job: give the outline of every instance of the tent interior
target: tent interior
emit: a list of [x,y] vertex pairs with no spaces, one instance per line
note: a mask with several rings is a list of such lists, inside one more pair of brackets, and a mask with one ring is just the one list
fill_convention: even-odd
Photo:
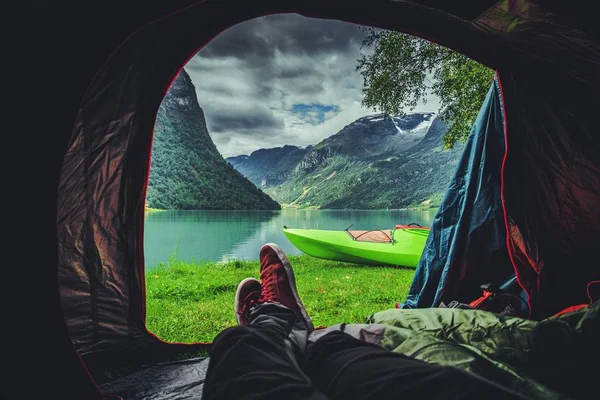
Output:
[[[490,101],[499,106],[485,131],[499,133],[505,146],[498,168],[500,190],[494,201],[501,216],[490,229],[500,229],[517,285],[527,300],[527,318],[538,322],[572,306],[591,303],[600,274],[595,251],[600,238],[600,137],[595,119],[600,81],[600,35],[589,4],[582,1],[527,0],[445,1],[436,0],[347,2],[331,1],[179,1],[150,3],[42,4],[30,10],[16,10],[13,23],[27,33],[18,38],[16,57],[22,61],[24,72],[34,77],[37,59],[51,60],[44,73],[52,78],[34,84],[39,97],[34,119],[15,110],[14,119],[27,122],[27,132],[13,148],[28,148],[28,159],[35,167],[19,171],[19,198],[11,199],[13,209],[37,211],[16,221],[20,239],[14,248],[27,255],[26,268],[17,272],[16,281],[27,282],[27,289],[10,295],[12,299],[27,293],[14,318],[20,331],[4,342],[12,367],[5,398],[103,399],[117,394],[123,398],[179,398],[187,391],[199,397],[207,359],[164,362],[175,354],[208,348],[209,344],[172,344],[159,341],[145,326],[143,229],[145,196],[155,116],[165,93],[187,60],[223,30],[249,19],[276,13],[293,13],[316,18],[334,19],[409,33],[449,47],[497,71]],[[430,308],[461,297],[460,282],[468,273],[486,268],[468,257],[470,248],[485,248],[486,229],[478,233],[477,240],[460,242],[466,247],[454,247],[461,230],[450,236],[436,236],[433,228],[425,257],[421,259],[407,308]],[[466,206],[460,211],[466,225],[485,220],[486,208]],[[111,382],[106,371],[127,371]],[[456,204],[471,201],[457,192]],[[483,162],[468,164],[474,172]]]

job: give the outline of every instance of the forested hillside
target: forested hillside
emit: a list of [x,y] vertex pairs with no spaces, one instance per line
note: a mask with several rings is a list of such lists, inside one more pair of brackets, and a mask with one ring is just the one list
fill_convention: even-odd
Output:
[[443,150],[443,138],[447,128],[440,117],[433,113],[411,113],[400,117],[387,117],[376,115],[360,118],[316,145],[303,149],[292,146],[272,149],[260,149],[249,155],[243,155],[226,159],[237,169],[283,205],[290,207],[377,209],[417,207],[428,208],[439,206],[453,174],[464,145],[459,144],[452,150]]
[[194,87],[188,74],[182,70],[162,102],[156,119],[149,181],[146,200],[147,207],[163,209],[280,209],[279,204],[272,199],[224,160],[211,139],[207,129],[203,111],[199,106]]

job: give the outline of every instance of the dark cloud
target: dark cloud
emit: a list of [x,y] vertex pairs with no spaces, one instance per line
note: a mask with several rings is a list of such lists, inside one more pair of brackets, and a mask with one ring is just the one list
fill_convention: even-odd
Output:
[[216,38],[206,47],[202,51],[203,57],[233,57],[245,59],[254,64],[265,58],[272,57],[278,52],[285,54],[301,54],[312,55],[335,52],[343,52],[354,48],[361,43],[364,37],[364,33],[358,25],[337,21],[308,18],[297,15],[272,15],[237,25],[224,32]]
[[293,14],[262,17],[239,24],[222,33],[198,53],[185,67],[195,85],[200,105],[204,110],[209,131],[220,152],[225,156],[248,154],[257,149],[280,146],[287,144],[303,145],[314,144],[335,133],[354,120],[372,112],[361,105],[362,97],[362,76],[356,71],[357,59],[370,49],[361,48],[364,32],[358,25],[338,21],[307,18]]
[[[284,79],[288,79],[301,78],[310,75],[315,75],[315,70],[313,66],[307,65],[291,65],[280,68],[277,77]],[[322,76],[322,73],[317,73],[317,75]]]
[[226,109],[214,110],[210,110],[210,118],[208,122],[209,131],[213,133],[218,133],[234,131],[243,134],[251,134],[258,131],[266,132],[265,131],[271,132],[285,127],[284,120],[273,115],[272,111],[262,106],[256,106],[243,109],[234,109],[230,110]]
[[[211,82],[204,87],[206,91],[211,93],[212,96],[222,96],[231,97],[237,94],[234,88],[228,85],[223,82],[218,81],[216,82]],[[203,99],[199,99],[200,101]]]
[[[361,79],[355,68],[361,49],[364,32],[358,25],[332,20],[312,19],[293,14],[262,17],[239,24],[222,33],[199,52],[186,66],[196,88],[200,105],[204,108],[210,134],[222,153],[229,155],[271,145],[293,144],[314,144],[368,111],[360,111]],[[319,104],[332,109],[304,109],[307,104]],[[338,121],[327,127],[315,128],[335,117]],[[302,143],[293,142],[301,135]]]

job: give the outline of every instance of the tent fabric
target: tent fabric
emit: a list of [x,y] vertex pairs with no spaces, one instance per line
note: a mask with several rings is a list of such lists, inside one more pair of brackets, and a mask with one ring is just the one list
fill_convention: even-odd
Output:
[[520,282],[529,295],[533,318],[539,318],[553,314],[569,306],[588,302],[587,287],[589,282],[599,279],[600,273],[597,262],[596,244],[600,235],[600,161],[600,137],[594,115],[598,103],[580,93],[572,97],[551,98],[541,93],[538,85],[527,81],[507,80],[503,86],[505,99],[508,130],[507,139],[508,147],[504,171],[504,196],[509,249]]
[[209,358],[201,357],[184,360],[160,363],[148,366],[139,371],[100,385],[100,390],[106,395],[118,396],[124,399],[133,400],[165,400],[200,399],[201,397],[209,361]]
[[[409,2],[381,2],[376,10],[365,3],[339,10],[308,2],[292,6],[266,2],[263,9],[246,3],[228,14],[221,13],[223,2],[207,2],[194,5],[146,26],[128,38],[109,58],[90,85],[83,100],[64,159],[58,193],[59,276],[63,308],[70,334],[76,349],[84,356],[104,352],[140,349],[157,341],[145,328],[143,240],[143,208],[149,164],[154,117],[164,94],[181,67],[198,49],[225,28],[252,17],[295,9],[309,16],[319,12],[321,17],[335,16],[346,20],[421,34],[494,66],[519,71],[524,80],[534,79],[539,82],[540,72],[531,70],[554,57],[553,51],[563,51],[566,58],[579,59],[581,46],[589,50],[589,41],[582,32],[557,24],[548,12],[540,13],[532,2],[524,12],[521,2],[500,2],[473,21],[458,19],[451,15]],[[594,53],[575,66],[544,68],[549,76],[561,75],[563,79],[595,81],[588,67],[597,65]],[[526,266],[519,266],[520,275],[529,278]],[[208,25],[197,21],[212,21]],[[461,275],[450,275],[454,280]],[[482,208],[478,212],[488,212]]]
[[[163,344],[145,328],[143,235],[143,208],[154,118],[163,96],[184,62],[213,37],[234,24],[266,14],[294,12],[310,17],[336,19],[416,34],[460,52],[499,71],[505,115],[506,151],[501,190],[509,256],[522,286],[529,295],[533,317],[538,319],[582,301],[588,281],[599,280],[595,249],[600,238],[599,139],[595,117],[600,86],[600,32],[592,4],[581,0],[562,2],[555,0],[451,1],[293,1],[257,0],[252,2],[176,0],[155,2],[47,3],[8,6],[8,54],[20,68],[19,79],[8,79],[9,94],[17,108],[11,116],[19,125],[6,148],[24,154],[10,171],[9,187],[14,196],[5,196],[16,219],[7,245],[13,253],[27,255],[8,271],[16,275],[8,292],[16,302],[19,339],[2,341],[9,347],[10,382],[20,382],[6,388],[7,398],[22,398],[25,386],[31,398],[102,398],[88,371],[96,369],[91,357],[101,356],[105,368],[117,363],[133,363]],[[38,385],[30,385],[32,360],[36,361]],[[44,60],[44,79],[31,79],[39,75],[39,60]],[[43,338],[50,346],[32,346]],[[23,293],[34,306],[25,303]]]
[[424,251],[418,265],[406,300],[400,308],[438,307],[442,302],[447,304],[454,300],[467,303],[481,295],[481,283],[500,283],[506,281],[514,272],[507,252],[503,207],[500,199],[501,187],[501,171],[505,148],[503,107],[498,79],[496,77],[489,90],[469,136],[453,177],[440,206],[434,218]]

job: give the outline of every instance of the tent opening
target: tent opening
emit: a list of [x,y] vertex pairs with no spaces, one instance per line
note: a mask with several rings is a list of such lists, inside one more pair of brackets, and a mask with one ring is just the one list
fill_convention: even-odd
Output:
[[[391,239],[396,226],[432,227],[441,207],[475,231],[468,240],[488,240],[481,249],[450,261],[445,255],[430,256],[423,262],[455,263],[464,270],[466,264],[486,264],[487,270],[474,270],[451,295],[466,302],[480,296],[480,281],[503,282],[512,271],[505,247],[500,203],[489,204],[498,194],[504,145],[501,127],[497,127],[495,137],[482,127],[499,109],[479,111],[492,90],[494,71],[445,47],[411,35],[339,21],[309,18],[292,14],[276,14],[243,22],[219,34],[184,65],[161,102],[155,121],[151,162],[145,201],[144,237],[146,316],[147,329],[168,342],[210,342],[223,327],[236,325],[232,302],[238,282],[249,276],[259,277],[258,251],[264,243],[275,242],[291,257],[299,270],[298,285],[319,325],[325,326],[339,322],[361,322],[373,312],[406,301],[422,249],[409,266],[372,262],[364,265],[357,257],[345,263],[309,255],[285,236],[283,227],[348,232],[343,236],[365,242]],[[490,217],[472,217],[470,207],[456,208],[451,199],[459,190],[446,194],[459,166],[481,163],[486,156],[488,164],[481,174],[487,181],[475,203],[493,209]],[[468,175],[459,177],[463,185],[481,178]],[[457,241],[455,253],[468,241]],[[385,276],[385,284],[370,285]],[[339,310],[353,310],[342,316]]]
[[[40,363],[65,355],[71,360],[78,375],[54,373],[54,366],[46,363],[46,381],[59,396],[73,386],[61,384],[73,376],[80,377],[82,391],[95,386],[85,375],[84,364],[97,384],[115,377],[102,374],[121,366],[154,364],[183,349],[207,348],[207,343],[184,347],[160,341],[148,330],[147,281],[151,276],[146,268],[144,238],[146,198],[156,114],[168,88],[191,56],[225,29],[248,20],[270,14],[289,13],[354,22],[417,34],[467,55],[498,71],[490,85],[472,131],[458,164],[455,176],[431,224],[440,235],[429,235],[426,249],[434,249],[422,256],[405,299],[379,297],[383,301],[397,301],[402,308],[434,308],[451,300],[468,301],[481,283],[489,281],[480,268],[495,257],[477,252],[503,238],[520,286],[525,290],[531,319],[540,320],[574,305],[586,304],[594,298],[592,283],[600,279],[593,261],[600,233],[599,146],[595,116],[598,87],[598,46],[595,26],[582,16],[594,15],[585,7],[559,7],[549,1],[490,1],[464,5],[427,1],[357,2],[340,7],[334,2],[281,2],[258,0],[254,2],[230,3],[226,14],[222,2],[181,2],[156,5],[148,3],[143,10],[133,6],[102,4],[102,13],[75,18],[56,12],[48,21],[66,28],[50,29],[37,36],[46,48],[61,47],[61,59],[73,61],[79,68],[70,76],[62,66],[54,69],[60,77],[67,103],[44,105],[42,122],[32,120],[38,139],[51,127],[62,133],[60,150],[50,157],[56,169],[45,166],[38,171],[57,183],[55,225],[48,229],[54,251],[39,258],[36,268],[49,268],[36,278],[48,277],[42,291],[30,290],[31,296],[38,296],[40,309],[55,317],[52,329],[63,345],[47,346],[35,355]],[[171,294],[190,301],[189,293],[171,286]],[[314,104],[303,101],[297,112],[312,112]],[[144,382],[151,391],[164,389],[153,379]],[[231,285],[213,285],[214,295],[230,289]],[[181,379],[173,393],[187,390],[187,381]],[[375,282],[386,288],[388,283],[381,274]],[[57,351],[45,359],[40,354],[50,348]],[[575,380],[591,382],[584,371]],[[165,378],[164,365],[152,370]],[[336,111],[319,109],[315,117]],[[500,175],[500,190],[485,191],[496,186]],[[133,385],[135,393],[141,393],[141,385]],[[119,394],[130,389],[105,391]],[[73,30],[79,35],[62,35]],[[191,373],[190,367],[177,370]]]

